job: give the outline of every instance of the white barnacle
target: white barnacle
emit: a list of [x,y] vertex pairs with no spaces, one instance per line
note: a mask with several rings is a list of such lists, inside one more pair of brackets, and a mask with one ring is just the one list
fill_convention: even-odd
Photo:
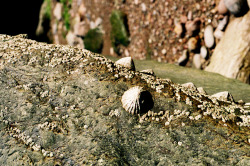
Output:
[[126,91],[123,95],[121,100],[123,108],[128,112],[132,114],[135,114],[140,113],[143,111],[145,112],[153,108],[153,102],[152,95],[150,94],[151,93],[142,89],[144,88],[137,86],[135,86]]

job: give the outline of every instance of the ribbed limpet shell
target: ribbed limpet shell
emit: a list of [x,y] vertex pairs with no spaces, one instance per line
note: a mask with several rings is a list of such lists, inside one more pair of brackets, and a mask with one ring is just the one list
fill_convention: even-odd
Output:
[[132,114],[136,114],[146,112],[153,108],[154,103],[153,102],[152,95],[147,91],[142,89],[144,88],[137,86],[135,86],[126,91],[123,95],[121,100],[123,108],[128,112]]

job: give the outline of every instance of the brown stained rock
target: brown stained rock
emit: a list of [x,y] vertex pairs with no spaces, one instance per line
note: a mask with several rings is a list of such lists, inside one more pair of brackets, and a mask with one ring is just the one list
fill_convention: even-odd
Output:
[[250,11],[245,16],[240,18],[236,18],[230,22],[225,32],[224,36],[216,47],[212,57],[209,66],[205,69],[206,71],[215,72],[223,75],[230,78],[235,78],[242,81],[242,82],[249,83],[250,73],[250,44],[249,46],[250,40]]

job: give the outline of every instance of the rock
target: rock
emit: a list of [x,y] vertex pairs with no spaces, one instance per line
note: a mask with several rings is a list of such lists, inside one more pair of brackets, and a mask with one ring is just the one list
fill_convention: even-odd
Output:
[[201,55],[199,54],[195,54],[193,58],[193,64],[195,68],[200,69],[201,69]]
[[174,31],[177,35],[179,38],[183,33],[183,27],[181,23],[177,23],[175,26]]
[[224,36],[224,32],[221,30],[217,28],[216,29],[214,32],[214,37],[218,39],[220,39]]
[[220,0],[220,1],[217,7],[218,11],[219,14],[223,14],[223,15],[227,13],[228,11],[227,7],[225,5],[224,0]]
[[147,10],[146,4],[144,2],[143,4],[142,2],[141,7],[142,12],[146,12]]
[[180,18],[180,22],[184,24],[186,23],[188,19],[187,16],[183,15],[181,15]]
[[193,37],[189,39],[187,43],[188,47],[189,50],[192,51],[196,49],[197,47],[198,42],[196,38],[194,37]]
[[62,4],[58,2],[57,2],[53,11],[53,14],[58,21],[62,19]]
[[222,31],[224,31],[228,23],[229,19],[229,17],[228,16],[224,16],[224,18],[223,19],[219,21],[217,28]]
[[86,23],[82,21],[83,22],[79,22],[74,25],[74,34],[77,36],[81,36],[82,37],[86,35],[87,33],[88,32]]
[[230,12],[231,13],[235,16],[237,17],[242,16],[248,12],[249,8],[246,0],[224,0],[224,3],[227,8]]
[[166,49],[162,49],[161,53],[164,55],[166,55],[167,51]]
[[210,97],[215,98],[219,100],[224,101],[234,102],[233,96],[227,91],[223,91],[225,92],[220,92],[215,94]]
[[198,34],[200,30],[201,21],[200,18],[196,18],[192,21],[187,21],[185,25],[186,30],[188,35],[190,36],[194,36]]
[[83,20],[84,16],[85,18],[86,10],[87,10],[84,4],[85,3],[81,3],[80,8],[79,6],[78,12],[80,16],[81,20]]
[[215,72],[230,78],[240,79],[242,82],[249,83],[250,71],[249,67],[250,65],[250,49],[249,45],[250,41],[250,35],[249,31],[250,27],[250,11],[245,16],[240,18],[236,18],[229,23],[223,37],[216,47],[212,56],[211,61],[207,68],[205,69],[206,71]]
[[211,25],[209,25],[205,28],[204,35],[204,40],[206,47],[211,48],[214,46],[215,42],[214,38],[214,34],[212,33],[214,33],[213,28]]
[[197,89],[199,93],[203,95],[207,95],[206,91],[202,88],[204,87],[198,87]]
[[188,50],[184,50],[181,57],[179,58],[177,64],[181,66],[185,66],[187,63],[189,59],[189,54]]
[[195,91],[197,91],[197,87],[193,84],[195,83],[189,82],[187,83],[181,84],[181,86],[192,90]]
[[81,38],[76,36],[72,31],[69,31],[66,36],[66,40],[69,45],[71,46],[75,46],[79,48],[84,48],[84,44],[82,39]]
[[[180,165],[204,165],[204,161],[210,165],[232,165],[232,159],[235,165],[247,165],[249,160],[246,155],[249,150],[249,125],[248,110],[242,110],[242,106],[229,103],[217,102],[183,87],[167,79],[163,79],[131,71],[114,64],[111,60],[90,51],[65,45],[56,45],[37,42],[29,39],[25,39],[20,36],[11,37],[7,35],[0,35],[0,118],[1,154],[0,161],[1,165],[63,165],[157,165],[175,165],[176,161]],[[140,115],[132,115],[125,111],[121,102],[122,97],[126,90],[137,86],[146,88],[129,94],[126,101],[139,98],[140,110],[144,110],[144,106],[152,104],[148,97],[156,98],[154,105],[147,113],[142,111]],[[157,64],[157,71],[168,72],[163,69],[159,70],[162,64]],[[187,69],[174,66],[183,72],[187,74]],[[133,79],[123,79],[129,75],[133,75]],[[232,84],[246,86],[229,80]],[[180,102],[175,101],[178,96],[183,100]],[[178,75],[178,71],[172,70],[173,74]],[[191,148],[185,148],[190,145],[196,145]],[[220,77],[219,82],[225,79]],[[185,105],[184,99],[189,105]],[[161,90],[162,94],[156,92]],[[212,155],[207,154],[212,151]],[[212,80],[211,77],[205,77]]]
[[152,75],[154,76],[155,74],[153,70],[151,69],[148,69],[144,70],[140,71],[140,72],[145,74]]
[[193,18],[193,14],[191,10],[189,11],[188,12],[187,19],[190,20],[194,19]]
[[208,51],[206,47],[204,46],[203,45],[200,49],[200,54],[203,59],[207,59],[208,57]]
[[122,58],[115,62],[115,64],[118,64],[122,66],[132,70],[135,71],[135,67],[133,59],[130,57],[125,57],[123,58]]

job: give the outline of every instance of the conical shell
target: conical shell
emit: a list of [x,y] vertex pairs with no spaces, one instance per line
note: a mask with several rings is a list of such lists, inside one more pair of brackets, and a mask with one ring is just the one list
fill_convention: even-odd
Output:
[[133,59],[130,57],[124,57],[126,58],[122,58],[115,62],[115,64],[118,64],[122,66],[132,70],[135,71],[135,67]]
[[137,114],[141,112],[142,111],[147,111],[153,108],[153,102],[152,95],[147,91],[143,90],[143,88],[138,86],[135,86],[126,91],[123,95],[121,100],[123,108],[128,112],[132,114]]

